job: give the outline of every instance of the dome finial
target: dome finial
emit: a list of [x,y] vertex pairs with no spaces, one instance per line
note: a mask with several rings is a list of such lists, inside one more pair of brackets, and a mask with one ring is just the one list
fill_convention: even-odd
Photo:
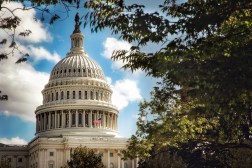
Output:
[[80,29],[81,22],[80,21],[79,13],[77,12],[75,16],[75,28],[73,32],[74,33],[80,33],[81,32]]

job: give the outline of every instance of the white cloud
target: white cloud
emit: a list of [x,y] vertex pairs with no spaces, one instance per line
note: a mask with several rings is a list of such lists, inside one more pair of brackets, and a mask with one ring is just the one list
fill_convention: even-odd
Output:
[[[14,53],[18,60],[18,56],[20,55],[19,51],[23,53],[23,54],[27,53],[32,56],[33,60],[36,61],[42,60],[44,59],[56,63],[60,60],[60,56],[56,52],[52,53],[49,52],[44,48],[40,46],[35,46],[32,44],[52,40],[52,38],[46,27],[45,28],[39,20],[35,21],[34,19],[36,16],[36,12],[34,9],[26,10],[22,10],[23,6],[21,3],[16,2],[12,2],[6,3],[6,2],[1,5],[8,8],[11,10],[17,8],[21,8],[19,9],[14,11],[14,14],[20,18],[21,19],[21,23],[20,24],[15,31],[16,35],[15,39],[18,47],[18,52]],[[10,45],[11,41],[12,40],[10,35],[13,33],[13,30],[6,30],[0,29],[0,40],[4,39],[2,38],[7,38],[8,43],[5,45],[0,45],[1,52],[5,52],[8,53],[10,52],[12,48],[7,47]],[[3,18],[12,16],[12,14],[4,8],[0,11],[1,18],[2,17]],[[32,33],[28,36],[24,37],[20,36],[18,36],[19,32],[22,32],[28,29],[32,31]],[[25,40],[26,44],[23,44]]]
[[[17,40],[18,39],[23,40],[29,42],[37,43],[45,41],[51,41],[52,39],[51,35],[47,31],[47,30],[38,19],[37,21],[34,20],[36,12],[34,9],[26,10],[21,10],[23,9],[23,5],[21,3],[17,2],[6,2],[2,4],[2,7],[6,7],[10,9],[11,10],[16,9],[13,13],[21,19],[20,26],[17,27],[16,32],[17,35],[21,32],[23,32],[26,30],[31,30],[32,32],[29,36],[25,37],[17,36]],[[12,15],[7,9],[3,8],[0,12],[1,17],[3,18],[12,16]],[[8,36],[8,33],[13,33],[11,32],[6,32],[2,30],[0,32],[0,37],[7,36]],[[19,8],[21,9],[17,9],[18,8]]]
[[8,101],[0,101],[0,112],[2,112],[6,115],[13,115],[18,116],[24,120],[35,121],[35,116],[34,112],[37,106],[42,104],[42,96],[41,91],[46,83],[48,82],[49,74],[36,71],[32,66],[28,63],[15,64],[16,58],[10,57],[6,60],[2,60],[0,63],[1,64],[0,69],[0,89],[2,90],[2,94],[7,94],[9,99]]
[[[122,50],[127,50],[129,51],[132,45],[126,41],[118,40],[114,38],[110,37],[108,37],[103,43],[103,45],[104,51],[100,54],[104,57],[112,61],[111,58],[113,51]],[[135,70],[132,74],[132,71],[128,69],[127,70],[123,70],[128,77],[132,78],[132,77],[136,78],[144,74],[142,70],[140,69]],[[121,60],[117,60],[119,61],[113,61],[112,64],[112,69],[113,69],[117,70],[122,68],[122,67],[125,63]]]
[[57,52],[55,52],[52,54],[44,48],[43,47],[39,47],[29,46],[28,49],[28,53],[32,55],[35,60],[35,61],[39,61],[40,60],[45,59],[49,61],[51,61],[55,63],[59,62],[61,58],[60,57]]
[[[132,45],[129,43],[125,41],[121,41],[111,37],[108,37],[103,43],[104,51],[102,52],[102,56],[103,56],[108,59],[112,59],[111,58],[113,51],[120,50],[130,50],[130,49]],[[113,61],[112,66],[112,68],[116,69],[120,69],[124,64],[123,61],[119,60],[120,61]]]
[[26,145],[27,144],[27,140],[26,142],[25,140],[20,138],[21,137],[16,136],[18,137],[9,138],[11,139],[5,138],[0,138],[0,143],[6,144],[9,145]]
[[140,93],[140,89],[137,85],[137,82],[133,80],[127,79],[122,79],[124,80],[120,80],[116,81],[114,85],[113,84],[111,85],[113,92],[112,99],[112,103],[117,106],[119,110],[121,110],[126,107],[127,107],[130,102],[139,101],[143,98],[142,97]]

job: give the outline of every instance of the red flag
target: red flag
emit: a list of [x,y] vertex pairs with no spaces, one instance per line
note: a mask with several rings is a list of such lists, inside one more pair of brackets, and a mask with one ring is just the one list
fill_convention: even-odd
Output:
[[93,121],[95,125],[96,124],[100,124],[101,122],[101,118],[98,119]]

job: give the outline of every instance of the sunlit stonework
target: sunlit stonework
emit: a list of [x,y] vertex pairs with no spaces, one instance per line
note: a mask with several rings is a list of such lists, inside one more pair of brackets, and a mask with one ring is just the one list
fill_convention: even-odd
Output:
[[112,91],[109,84],[105,80],[103,71],[99,65],[92,59],[88,56],[83,47],[84,37],[79,28],[80,25],[78,15],[76,15],[75,22],[75,28],[71,37],[71,51],[67,53],[66,57],[57,63],[51,72],[49,81],[42,90],[43,98],[43,104],[37,108],[35,112],[36,116],[36,135],[27,146],[7,146],[0,147],[0,156],[4,156],[10,161],[13,168],[59,168],[65,165],[70,158],[70,150],[80,145],[95,149],[96,153],[102,156],[102,161],[107,168],[132,168],[136,167],[137,160],[131,160],[125,161],[121,160],[120,155],[121,150],[126,148],[126,138],[120,138],[117,136],[118,120],[118,111],[116,107],[112,105],[111,101]]

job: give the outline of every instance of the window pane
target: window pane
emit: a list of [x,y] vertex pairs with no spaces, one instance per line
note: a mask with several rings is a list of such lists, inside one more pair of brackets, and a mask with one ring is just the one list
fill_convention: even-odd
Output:
[[73,91],[73,99],[75,99],[75,91]]

